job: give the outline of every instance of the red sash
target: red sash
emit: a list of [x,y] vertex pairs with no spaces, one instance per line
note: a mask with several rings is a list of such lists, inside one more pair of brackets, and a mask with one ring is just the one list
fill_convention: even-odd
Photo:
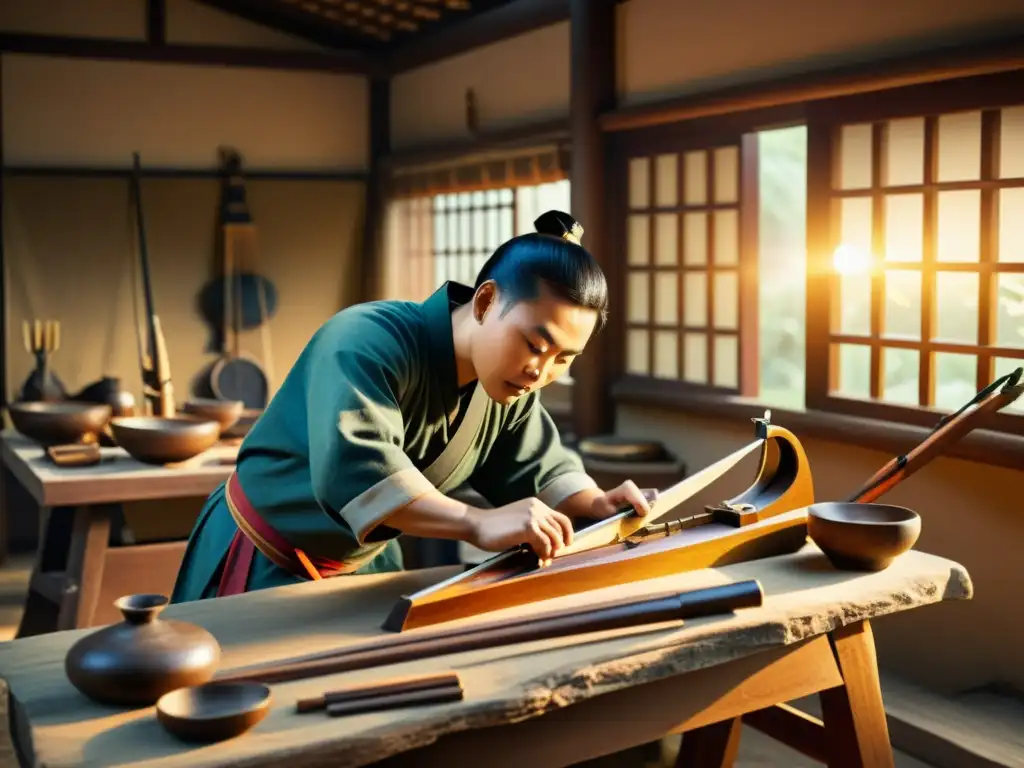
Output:
[[347,561],[338,561],[310,555],[292,545],[260,516],[243,492],[237,473],[232,473],[225,485],[225,500],[238,529],[231,541],[218,589],[217,596],[235,595],[246,593],[249,571],[257,549],[276,565],[298,577],[314,580],[351,572],[357,569],[383,549],[383,541],[380,546]]

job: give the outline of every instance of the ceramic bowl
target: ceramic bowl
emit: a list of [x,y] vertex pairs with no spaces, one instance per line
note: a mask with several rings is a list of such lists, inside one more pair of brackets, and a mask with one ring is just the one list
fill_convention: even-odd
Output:
[[156,708],[157,718],[164,728],[183,741],[206,743],[220,741],[237,736],[247,731],[263,720],[269,711],[273,693],[269,686],[254,682],[212,682],[202,685],[178,689],[164,695],[157,701]]
[[238,422],[243,412],[244,403],[240,401],[209,399],[193,399],[183,404],[182,409],[184,413],[204,419],[211,419],[218,422],[222,433],[226,432]]
[[222,437],[226,439],[233,439],[244,438],[263,412],[263,409],[243,409],[239,418],[233,426],[222,432]]
[[912,548],[918,539],[921,528],[921,517],[912,510],[898,506],[874,503],[828,502],[811,505],[808,509],[808,534],[837,569],[873,572],[887,568],[895,558]]
[[20,433],[36,442],[46,446],[74,443],[90,438],[95,439],[111,418],[112,410],[109,405],[72,401],[55,402],[21,402],[9,404],[8,409],[14,428]]
[[110,426],[115,440],[130,456],[142,462],[152,464],[165,464],[185,461],[212,447],[220,438],[220,426],[217,421],[190,416],[168,417],[128,417],[111,419]]

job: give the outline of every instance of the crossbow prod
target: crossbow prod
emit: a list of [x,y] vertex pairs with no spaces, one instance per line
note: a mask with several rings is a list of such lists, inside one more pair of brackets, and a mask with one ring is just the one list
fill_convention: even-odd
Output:
[[[770,411],[754,420],[756,440],[659,494],[649,515],[642,517],[630,508],[576,531],[572,545],[562,551],[549,566],[541,568],[535,555],[524,547],[509,550],[447,580],[398,600],[383,626],[398,632],[551,598],[688,571],[787,554],[800,550],[807,542],[807,507],[815,502],[810,465],[802,445],[793,433],[770,422]],[[989,385],[960,409],[943,417],[925,439],[911,451],[891,460],[846,500],[870,503],[897,485],[982,423],[984,418],[1014,402],[1024,392],[1023,367]],[[761,453],[754,483],[738,496],[693,514],[668,518],[671,513],[756,451]]]

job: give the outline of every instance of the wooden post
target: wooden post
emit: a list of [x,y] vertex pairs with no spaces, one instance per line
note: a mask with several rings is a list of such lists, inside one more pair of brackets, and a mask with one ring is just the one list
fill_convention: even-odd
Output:
[[366,185],[365,212],[361,274],[362,278],[358,301],[371,301],[383,298],[382,293],[383,258],[382,249],[387,191],[386,169],[384,161],[390,152],[390,77],[374,75],[370,79],[369,116],[369,172]]
[[[618,255],[610,246],[609,235],[606,174],[607,164],[605,140],[598,126],[598,116],[615,107],[615,0],[570,0],[571,33],[570,54],[571,213],[585,228],[584,243],[601,265],[610,283],[616,279]],[[573,426],[576,437],[581,438],[611,431],[614,424],[614,413],[610,395],[614,337],[607,329],[589,342],[586,352],[573,366]]]
[[165,0],[148,0],[146,9],[147,41],[150,45],[158,46],[162,46],[166,44],[166,5]]
[[[4,258],[4,243],[5,237],[3,223],[4,215],[5,177],[3,115],[3,55],[0,53],[0,428],[7,428],[7,409],[8,401],[7,372],[7,303],[6,268]],[[6,561],[8,554],[9,532],[7,467],[0,465],[0,566]]]
[[[4,251],[5,237],[3,224],[4,218],[3,214],[5,193],[4,184],[6,178],[4,156],[3,103],[3,55],[0,53],[0,406],[3,410],[0,414],[0,426],[6,429],[6,408],[8,404],[7,363],[8,352],[6,332],[7,326],[7,301],[6,268],[4,261]],[[6,505],[6,497],[0,499],[0,504]],[[0,515],[6,527],[6,514]]]

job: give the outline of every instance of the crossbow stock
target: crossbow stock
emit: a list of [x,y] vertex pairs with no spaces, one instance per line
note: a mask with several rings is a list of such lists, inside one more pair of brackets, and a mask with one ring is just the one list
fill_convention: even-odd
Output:
[[[659,494],[649,515],[642,517],[630,508],[576,531],[573,544],[562,550],[549,566],[541,568],[535,555],[525,547],[509,550],[447,580],[399,599],[382,627],[390,631],[403,631],[551,598],[699,569],[787,554],[800,550],[807,542],[807,507],[815,502],[810,466],[802,444],[791,431],[771,423],[769,413],[754,419],[756,440]],[[1014,402],[1024,392],[1023,367],[989,385],[958,411],[945,415],[923,441],[908,453],[894,458],[847,499],[870,503],[915,472],[981,423],[983,418]],[[760,458],[754,483],[741,494],[696,514],[673,518],[669,515],[758,450]]]

